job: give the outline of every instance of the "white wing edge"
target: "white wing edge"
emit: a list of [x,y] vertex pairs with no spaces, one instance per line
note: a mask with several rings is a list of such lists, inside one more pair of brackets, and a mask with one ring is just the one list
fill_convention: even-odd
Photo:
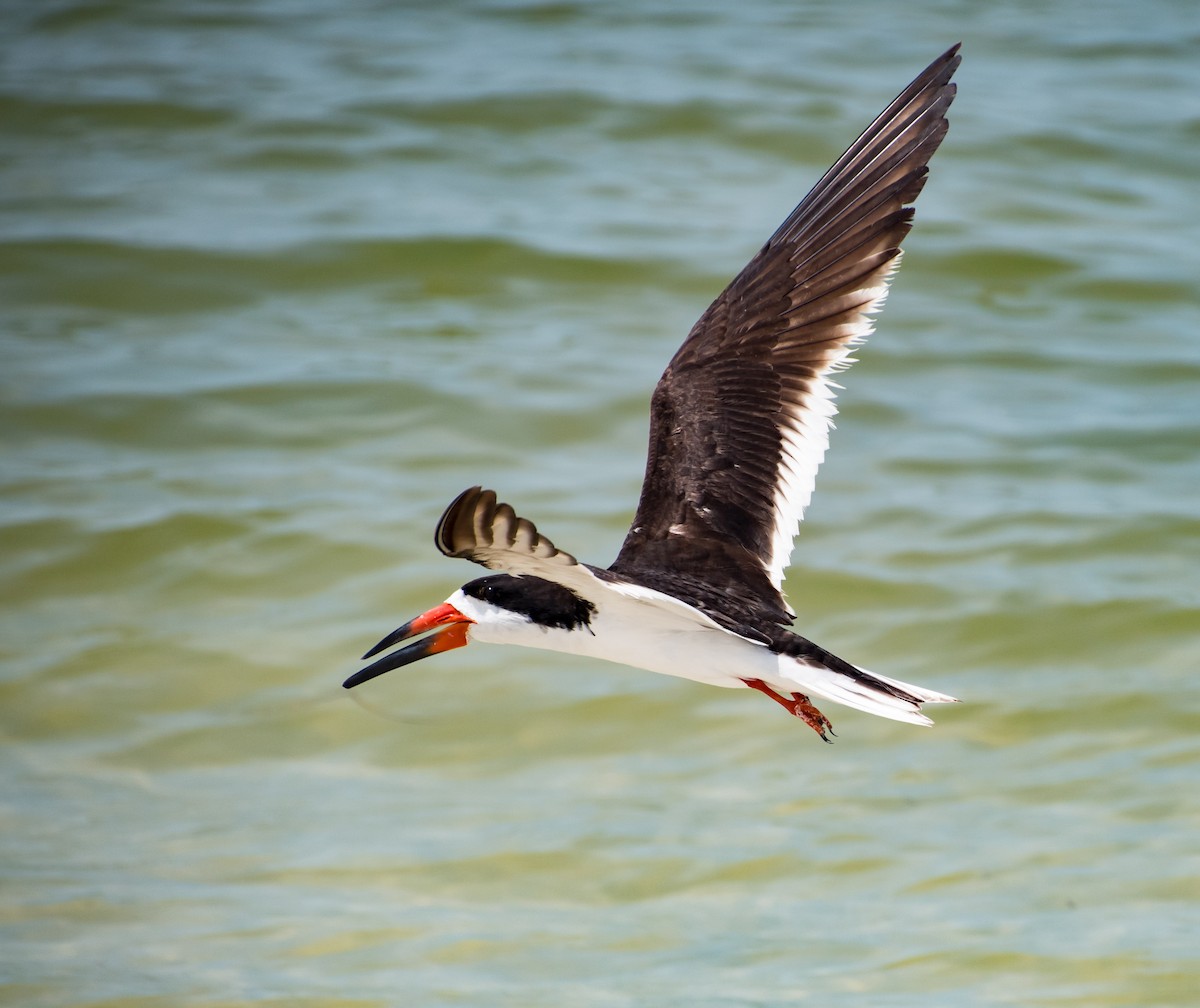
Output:
[[869,298],[858,310],[861,317],[850,325],[855,331],[814,382],[803,406],[789,414],[780,430],[782,441],[778,483],[774,500],[775,521],[771,554],[765,566],[772,583],[782,593],[783,574],[789,564],[798,527],[814,492],[817,473],[829,446],[829,432],[834,427],[833,418],[837,414],[836,393],[842,386],[831,380],[829,376],[845,370],[857,360],[851,355],[874,331],[874,316],[883,308],[892,278],[901,263],[902,251],[889,261],[884,273],[874,285],[861,289]]

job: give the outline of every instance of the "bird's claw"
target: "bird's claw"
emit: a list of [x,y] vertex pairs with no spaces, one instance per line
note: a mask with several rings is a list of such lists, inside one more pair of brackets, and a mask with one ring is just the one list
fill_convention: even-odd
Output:
[[805,722],[826,742],[832,744],[831,735],[835,737],[830,720],[812,704],[806,694],[792,692],[790,700],[777,692],[760,679],[742,679],[745,684],[771,698],[791,713]]
[[794,715],[798,717],[815,730],[824,742],[832,744],[832,739],[828,736],[836,736],[832,729],[832,725],[829,719],[811,703],[806,695],[793,692],[791,708]]

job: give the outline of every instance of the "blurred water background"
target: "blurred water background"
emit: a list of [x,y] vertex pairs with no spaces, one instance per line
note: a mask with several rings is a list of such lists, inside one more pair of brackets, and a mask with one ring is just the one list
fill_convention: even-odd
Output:
[[[1200,11],[1191,0],[883,3],[454,0],[442,3],[46,0],[0,5],[0,518],[3,663],[0,673],[0,1001],[19,1006],[699,1006],[1193,1006],[1200,986],[1197,499],[1200,494]],[[929,732],[826,705],[840,738],[829,747],[762,698],[546,654],[477,646],[394,673],[350,695],[338,687],[368,645],[478,572],[435,553],[431,528],[451,496],[476,481],[496,488],[565,548],[602,565],[614,556],[638,494],[651,385],[693,320],[860,129],[931,59],[962,38],[958,99],[879,331],[844,380],[843,410],[787,583],[803,632],[852,661],[966,698]]]

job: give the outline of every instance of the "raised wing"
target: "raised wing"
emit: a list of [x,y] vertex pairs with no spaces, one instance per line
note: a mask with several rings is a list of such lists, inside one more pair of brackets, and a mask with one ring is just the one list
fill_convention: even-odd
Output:
[[850,349],[873,331],[870,315],[880,307],[914,213],[910,207],[924,185],[928,162],[947,131],[946,111],[956,91],[950,79],[960,61],[956,45],[932,64],[906,88],[835,163],[752,260],[700,318],[667,367],[654,392],[647,468],[636,517],[611,571],[691,602],[726,623],[791,620],[780,589],[797,527],[811,495],[835,410],[831,374],[851,364]]
[[518,516],[510,505],[498,501],[496,492],[476,486],[465,490],[449,505],[439,521],[435,533],[435,544],[445,556],[468,559],[485,567],[515,575],[529,575],[564,584],[586,599],[595,599],[602,589],[595,573],[570,554],[560,550],[527,519]]
[[[438,523],[435,533],[435,544],[445,556],[468,559],[490,569],[499,569],[515,573],[542,573],[551,568],[576,566],[579,562],[572,555],[557,549],[549,539],[539,533],[531,521],[517,515],[511,506],[498,500],[495,492],[476,486],[464,491],[448,506]],[[521,570],[524,566],[538,570]]]

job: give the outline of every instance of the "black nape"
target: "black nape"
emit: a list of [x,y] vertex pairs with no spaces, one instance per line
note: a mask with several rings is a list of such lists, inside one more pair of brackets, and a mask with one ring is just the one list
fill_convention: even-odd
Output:
[[568,630],[590,628],[590,620],[595,611],[594,605],[560,584],[532,576],[517,577],[505,574],[497,574],[472,581],[462,587],[464,594],[504,609],[521,614],[537,625]]

